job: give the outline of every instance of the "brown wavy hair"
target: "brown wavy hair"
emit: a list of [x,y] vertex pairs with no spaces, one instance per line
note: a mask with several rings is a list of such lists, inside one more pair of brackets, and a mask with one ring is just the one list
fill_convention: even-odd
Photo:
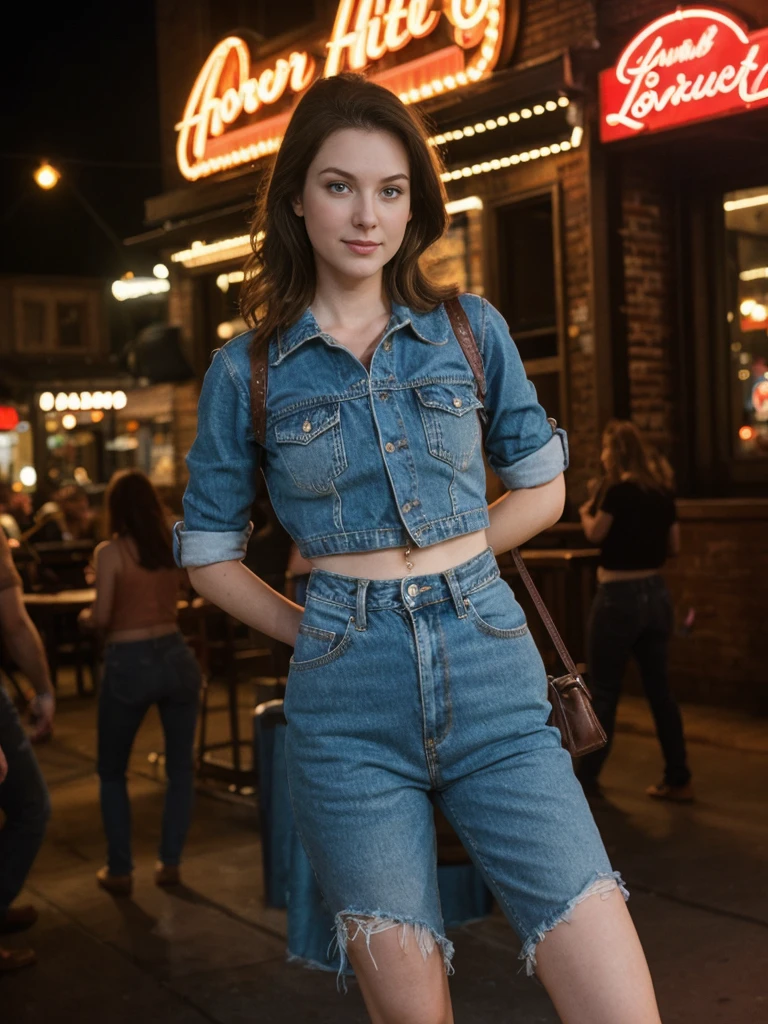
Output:
[[140,469],[118,470],[111,478],[105,497],[108,525],[108,536],[131,537],[137,546],[140,566],[149,570],[174,567],[171,533],[165,518],[160,498],[149,478]]
[[610,486],[629,479],[644,489],[672,490],[674,485],[673,472],[669,463],[664,456],[652,449],[633,422],[626,420],[612,420],[606,425],[602,439],[603,447],[608,449],[608,457],[605,469],[606,483]]
[[263,346],[278,327],[294,324],[314,299],[316,280],[314,253],[302,218],[295,214],[291,203],[303,190],[308,169],[322,144],[334,132],[346,129],[389,132],[402,142],[408,155],[411,177],[411,217],[398,253],[384,266],[384,286],[390,299],[419,311],[427,311],[457,294],[457,286],[442,286],[430,280],[418,262],[426,249],[443,235],[449,219],[445,210],[446,194],[440,176],[443,166],[436,148],[429,145],[426,124],[414,109],[403,104],[393,93],[357,74],[345,73],[315,82],[300,100],[293,114],[269,176],[257,200],[250,230],[253,253],[246,262],[240,301],[241,316],[255,331],[253,346]]

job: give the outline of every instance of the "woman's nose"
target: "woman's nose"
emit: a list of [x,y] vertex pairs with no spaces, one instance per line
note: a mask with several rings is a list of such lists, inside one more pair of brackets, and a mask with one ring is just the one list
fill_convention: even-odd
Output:
[[353,222],[355,226],[366,230],[370,230],[376,226],[377,222],[373,199],[360,196],[354,210],[353,217]]

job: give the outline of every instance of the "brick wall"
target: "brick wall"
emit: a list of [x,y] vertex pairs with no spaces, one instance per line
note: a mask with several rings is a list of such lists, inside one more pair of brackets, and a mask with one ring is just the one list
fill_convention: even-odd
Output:
[[521,0],[523,8],[519,37],[514,56],[515,63],[522,63],[567,49],[591,48],[596,34],[596,0]]
[[[680,699],[768,714],[768,686],[764,634],[768,548],[765,542],[768,512],[757,503],[724,502],[684,502],[680,502],[681,532],[681,554],[669,562],[665,574],[673,596],[676,627],[670,650],[670,669],[673,686]],[[695,614],[689,631],[684,624],[691,608]]]
[[570,505],[576,506],[585,498],[588,480],[599,474],[599,424],[595,390],[594,333],[594,309],[591,273],[591,240],[588,183],[589,166],[588,151],[585,147],[559,160],[558,173],[562,197],[563,279],[567,352],[566,365],[569,413],[567,423],[570,441],[571,462],[567,478]]
[[672,222],[671,199],[653,171],[635,158],[626,162],[622,179],[620,229],[624,268],[623,310],[626,318],[630,411],[631,418],[653,443],[670,455],[674,447],[673,374],[672,370],[673,320],[672,298],[675,286],[675,270],[669,234]]

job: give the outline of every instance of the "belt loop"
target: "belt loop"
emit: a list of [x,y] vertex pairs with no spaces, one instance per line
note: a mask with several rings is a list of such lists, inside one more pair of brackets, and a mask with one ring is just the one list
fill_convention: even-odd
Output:
[[367,628],[366,605],[366,595],[368,586],[370,581],[367,579],[359,579],[358,582],[356,600],[356,611],[355,628],[359,631],[365,631]]
[[467,616],[467,612],[464,603],[459,583],[452,569],[447,571],[443,574],[448,584],[458,617],[463,618]]

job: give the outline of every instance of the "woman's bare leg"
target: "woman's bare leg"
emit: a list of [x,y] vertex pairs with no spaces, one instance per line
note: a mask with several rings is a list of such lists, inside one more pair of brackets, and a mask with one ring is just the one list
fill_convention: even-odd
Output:
[[454,1024],[447,978],[441,951],[437,945],[425,959],[411,929],[404,947],[401,942],[402,926],[397,926],[371,935],[369,949],[363,932],[350,936],[347,946],[347,954],[353,966],[372,1024]]
[[617,888],[604,899],[595,894],[577,904],[570,919],[557,925],[536,948],[537,975],[546,987],[563,1024],[661,1024],[649,970],[638,937],[621,893]]

